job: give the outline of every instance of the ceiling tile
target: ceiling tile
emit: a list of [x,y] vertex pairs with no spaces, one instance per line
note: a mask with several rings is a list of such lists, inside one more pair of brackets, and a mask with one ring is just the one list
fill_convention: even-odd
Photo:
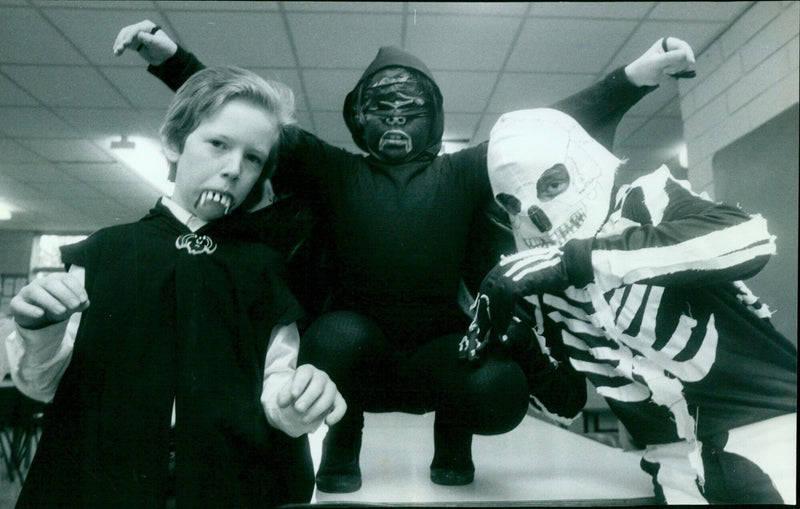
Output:
[[54,27],[32,8],[5,7],[0,7],[0,63],[31,64],[39,64],[46,63],[87,65],[87,61]]
[[[12,140],[4,139],[0,139],[0,163],[17,162],[45,162],[43,158]],[[0,164],[0,175],[4,165]]]
[[484,115],[480,122],[477,132],[473,139],[474,142],[480,142],[488,140],[492,128],[495,124],[502,114],[500,113],[491,113]]
[[[9,106],[33,106],[39,104],[32,96],[16,85],[2,74],[0,74],[0,105]],[[2,66],[0,66],[0,72],[2,72]]]
[[157,197],[150,200],[146,200],[139,199],[133,200],[137,206],[133,206],[129,207],[121,205],[116,201],[109,197],[108,198],[82,199],[80,211],[82,215],[88,218],[94,226],[92,230],[117,224],[123,224],[133,222],[143,217],[150,208],[155,204]]
[[314,112],[314,118],[317,129],[317,136],[329,143],[336,144],[339,142],[347,142],[353,140],[347,128],[340,112]]
[[[132,50],[117,58],[110,53],[113,41],[122,26],[147,18],[165,27],[165,31],[208,64],[234,64],[254,69],[260,75],[287,83],[296,92],[299,124],[334,145],[359,153],[340,115],[343,99],[382,45],[403,46],[427,63],[443,90],[446,115],[445,138],[484,140],[502,111],[547,105],[592,83],[602,73],[633,60],[665,34],[683,38],[699,53],[753,2],[329,2],[231,2],[0,0],[0,193],[5,201],[26,206],[13,220],[0,222],[0,228],[90,231],[106,225],[135,220],[153,204],[158,193],[125,166],[114,161],[49,164],[29,146],[55,159],[110,160],[102,140],[125,133],[154,138],[174,93],[147,72],[143,60]],[[632,159],[624,172],[629,178],[672,158],[681,117],[675,81],[668,81],[630,110],[617,129],[618,146]],[[85,196],[77,201],[52,183],[63,180]],[[9,176],[37,180],[37,188]]]
[[82,139],[37,139],[35,140],[22,140],[20,143],[35,152],[52,162],[109,162],[114,160],[108,154],[99,148],[92,142]]
[[417,12],[417,17],[421,14],[430,13],[457,15],[501,15],[516,16],[524,14],[528,8],[528,2],[408,2],[408,9],[409,13]]
[[112,206],[116,208],[126,208],[138,211],[140,216],[153,207],[160,196],[159,192],[143,181],[138,182],[122,183],[98,182],[92,182],[92,188],[108,203],[104,206]]
[[645,15],[652,7],[655,2],[534,2],[531,9],[531,15],[546,17],[564,17],[573,19],[584,18],[627,19],[638,19]]
[[163,108],[164,112],[175,94],[168,87],[155,77],[146,71],[145,65],[138,68],[128,67],[102,67],[101,71],[124,97],[128,101],[134,106],[142,108]]
[[100,138],[116,136],[124,134],[129,136],[142,135],[158,138],[158,125],[152,122],[150,118],[137,111],[133,111],[129,109],[115,108],[56,108],[55,113],[69,123],[77,128],[85,135],[92,138]]
[[407,49],[422,59],[434,72],[438,70],[458,70],[483,71],[500,69],[510,49],[513,38],[520,24],[520,20],[516,18],[488,16],[468,16],[418,15],[415,24],[409,16],[407,23]]
[[[124,27],[148,19],[161,26],[166,26],[166,20],[152,7],[142,10],[120,9],[109,9],[100,2],[93,4],[92,8],[73,8],[62,8],[66,2],[56,2],[57,8],[51,8],[43,9],[43,14],[85,55],[96,65],[120,65],[143,66],[143,61],[133,50],[127,51],[121,56],[115,56],[112,51],[112,47],[118,33]],[[86,30],[86,24],[91,24],[92,30]]]
[[131,10],[153,9],[155,6],[154,2],[143,0],[69,0],[68,2],[63,0],[30,0],[30,2],[42,8],[61,7],[68,5],[72,8],[81,9],[95,9],[118,10],[133,9]]
[[452,141],[457,140],[462,140],[471,141],[473,135],[482,116],[479,114],[451,113],[445,116],[444,132],[443,139]]
[[49,66],[46,71],[39,66],[24,66],[10,65],[2,68],[7,75],[31,94],[49,106],[121,107],[126,105],[124,98],[118,93],[98,71],[90,67],[68,66]]
[[[310,13],[306,14],[288,13],[287,18],[301,67],[342,68],[364,70],[374,57],[381,46],[390,45],[400,46],[403,15],[383,14],[368,14]],[[353,44],[353,35],[357,34],[358,45]],[[336,26],[337,30],[330,30],[330,26]]]
[[549,73],[545,74],[535,73],[517,73],[505,72],[501,77],[494,95],[491,100],[487,112],[502,113],[521,109],[550,106],[557,101],[577,92],[590,85],[593,81],[593,75],[567,74]]
[[526,22],[507,64],[507,70],[524,71],[573,72],[577,70],[588,73],[600,73],[626,40],[631,31],[636,28],[637,23],[633,20],[611,20],[551,19],[530,18]]
[[[157,6],[165,11],[172,10],[178,10],[182,11],[189,10],[215,11],[274,11],[278,10],[277,2],[265,1],[185,1],[177,2],[173,0],[156,2]],[[216,12],[212,13],[216,16]]]
[[135,173],[120,163],[115,162],[111,163],[58,163],[55,165],[65,173],[78,180],[89,183],[96,187],[100,188],[102,183],[107,183],[112,186],[117,186],[121,184],[128,184],[141,183],[142,179]]
[[442,71],[437,71],[434,76],[442,93],[447,111],[462,113],[479,112],[483,111],[492,92],[497,78],[497,72]]
[[212,17],[208,13],[182,10],[168,12],[169,23],[179,32],[187,50],[194,52],[205,65],[236,65],[244,67],[265,66],[274,67],[291,67],[295,65],[292,50],[281,15],[276,12],[214,12]]
[[0,173],[0,197],[6,202],[14,208],[19,209],[29,209],[28,203],[41,197],[41,193],[29,183],[25,183],[15,178]]
[[650,20],[677,20],[700,21],[718,21],[727,22],[732,20],[754,3],[741,1],[735,2],[708,2],[699,1],[695,2],[657,2],[655,7],[648,17]]
[[357,83],[362,71],[358,70],[308,69],[303,71],[306,88],[308,95],[311,110],[336,111],[341,111],[346,96],[354,87]]
[[58,137],[79,137],[79,133],[73,128],[45,108],[39,107],[0,107],[0,131],[8,136],[37,138]]
[[48,163],[5,163],[0,167],[0,171],[4,176],[12,178],[20,182],[29,183],[57,183],[65,180],[70,180],[70,177],[65,175],[59,168],[52,164]]
[[90,200],[96,197],[97,191],[92,187],[87,184],[65,176],[63,176],[56,187],[48,182],[31,182],[31,186],[47,193],[51,196],[53,200],[62,202],[68,204],[77,204],[76,207],[81,207],[82,200]]
[[289,2],[284,2],[283,6],[286,12],[346,12],[369,13],[379,13],[402,12],[405,2],[369,2],[317,1],[291,1]]
[[249,67],[249,69],[255,72],[265,79],[270,80],[278,81],[290,87],[294,93],[295,97],[295,104],[297,109],[307,109],[307,99],[303,93],[299,76],[296,68],[275,68]]
[[615,58],[607,69],[612,69],[631,62],[640,56],[655,43],[665,36],[677,37],[687,42],[697,54],[707,47],[709,43],[715,39],[720,31],[725,25],[721,23],[709,22],[667,21],[659,22],[648,21],[641,24]]

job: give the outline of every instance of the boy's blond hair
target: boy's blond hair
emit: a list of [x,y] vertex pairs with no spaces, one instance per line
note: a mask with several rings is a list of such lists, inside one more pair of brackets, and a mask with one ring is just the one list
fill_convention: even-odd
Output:
[[[160,130],[162,141],[182,153],[186,139],[204,119],[212,115],[231,99],[243,99],[263,108],[275,117],[279,132],[279,139],[272,148],[269,160],[265,167],[270,174],[274,163],[274,154],[284,135],[285,128],[295,123],[294,112],[294,95],[291,89],[282,83],[265,79],[251,71],[233,66],[219,66],[201,70],[190,77],[178,90],[169,106]],[[169,181],[175,181],[176,164],[170,163]],[[264,178],[272,176],[267,173]]]

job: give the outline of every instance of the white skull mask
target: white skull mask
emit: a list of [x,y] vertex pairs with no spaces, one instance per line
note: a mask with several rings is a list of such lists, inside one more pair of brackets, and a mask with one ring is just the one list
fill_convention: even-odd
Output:
[[571,239],[592,237],[604,222],[608,211],[615,172],[621,161],[588,135],[574,119],[560,111],[549,109],[531,109],[507,113],[500,118],[491,131],[487,157],[488,172],[495,199],[509,213],[518,250],[522,250],[545,246],[561,246]]

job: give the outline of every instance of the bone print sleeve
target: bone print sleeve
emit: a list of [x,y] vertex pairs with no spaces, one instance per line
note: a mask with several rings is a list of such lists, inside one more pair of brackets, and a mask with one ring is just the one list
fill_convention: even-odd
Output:
[[775,237],[768,233],[766,221],[761,215],[749,215],[737,207],[712,201],[691,191],[687,182],[674,179],[665,165],[658,170],[643,177],[620,190],[615,209],[592,243],[591,262],[595,283],[604,291],[625,285],[640,282],[662,286],[702,286],[749,278],[759,272],[775,252]]

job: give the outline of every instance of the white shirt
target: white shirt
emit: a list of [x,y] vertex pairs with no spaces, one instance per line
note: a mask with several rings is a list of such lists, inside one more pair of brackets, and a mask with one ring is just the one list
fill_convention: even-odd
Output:
[[[5,343],[9,369],[15,385],[21,392],[31,398],[46,402],[52,401],[62,376],[70,363],[75,339],[82,313],[74,313],[70,319],[37,330],[25,329],[16,324],[16,330],[7,337]],[[314,423],[302,427],[283,419],[277,403],[277,396],[282,386],[290,380],[297,366],[300,337],[296,324],[278,325],[271,332],[265,360],[261,400],[268,422],[274,427],[294,437],[315,431],[319,423]],[[193,232],[204,226],[207,222],[189,213],[167,197],[162,197],[162,204],[179,220]],[[84,285],[85,271],[83,267],[72,265],[69,272]],[[173,405],[173,426],[176,418],[175,409]],[[41,345],[35,349],[32,345]]]

